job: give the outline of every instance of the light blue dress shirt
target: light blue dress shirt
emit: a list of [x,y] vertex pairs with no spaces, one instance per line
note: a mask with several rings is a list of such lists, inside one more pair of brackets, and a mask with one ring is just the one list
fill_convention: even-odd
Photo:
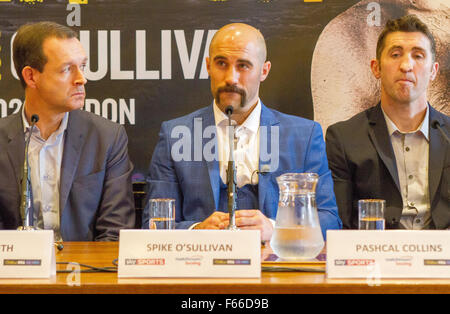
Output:
[[[65,113],[59,128],[46,140],[42,139],[40,129],[35,125],[30,141],[28,153],[33,200],[34,216],[34,224],[37,229],[41,229],[54,230],[55,241],[62,241],[60,230],[60,173],[62,157],[63,156],[65,131],[67,127],[69,113]],[[24,128],[25,138],[27,138],[31,128],[25,116],[24,109],[22,109],[22,116]]]

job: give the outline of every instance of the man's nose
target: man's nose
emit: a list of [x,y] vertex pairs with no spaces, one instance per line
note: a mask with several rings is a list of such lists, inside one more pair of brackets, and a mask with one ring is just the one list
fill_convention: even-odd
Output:
[[406,55],[402,58],[400,66],[401,71],[406,72],[408,72],[412,70],[413,66],[413,60],[410,55]]
[[75,84],[78,85],[85,85],[87,83],[87,79],[86,79],[84,74],[84,70],[79,67],[77,67],[75,80]]
[[227,70],[226,74],[225,83],[228,85],[235,85],[238,83],[239,79],[239,72],[233,67],[229,67]]

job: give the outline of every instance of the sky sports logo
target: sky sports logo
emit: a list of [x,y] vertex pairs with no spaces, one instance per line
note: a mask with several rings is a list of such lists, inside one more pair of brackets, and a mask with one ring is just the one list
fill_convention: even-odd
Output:
[[165,259],[161,258],[155,258],[153,259],[125,259],[125,265],[130,266],[134,266],[132,265],[139,266],[146,266],[153,265],[160,266],[165,265]]
[[342,260],[335,260],[335,266],[371,266],[375,265],[375,260],[373,259],[344,259]]

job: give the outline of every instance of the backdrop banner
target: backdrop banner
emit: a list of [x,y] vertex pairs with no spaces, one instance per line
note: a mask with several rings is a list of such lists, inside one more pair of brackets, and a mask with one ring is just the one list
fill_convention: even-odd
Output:
[[66,25],[77,31],[89,58],[85,74],[88,81],[86,88],[87,93],[84,109],[124,125],[129,137],[129,152],[135,167],[134,181],[141,180],[145,177],[162,121],[181,116],[212,103],[209,81],[205,63],[210,40],[217,29],[230,22],[244,22],[259,28],[267,40],[268,58],[273,64],[268,79],[261,85],[260,96],[265,105],[280,111],[318,121],[325,130],[331,123],[345,119],[375,104],[379,98],[378,84],[370,72],[370,60],[374,58],[377,37],[388,19],[411,13],[417,14],[429,26],[436,37],[440,72],[430,89],[430,101],[435,108],[449,114],[449,50],[450,11],[448,0],[389,0],[367,1],[345,0],[101,0],[0,0],[0,117],[19,112],[24,100],[24,93],[11,61],[11,44],[18,27],[25,23],[47,20]]

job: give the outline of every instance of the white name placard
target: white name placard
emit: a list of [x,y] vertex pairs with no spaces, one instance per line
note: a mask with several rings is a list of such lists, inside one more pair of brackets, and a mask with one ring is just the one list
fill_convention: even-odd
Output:
[[400,230],[369,231],[357,230],[328,230],[327,235],[327,277],[332,278],[450,278],[450,230],[424,230],[420,231]]
[[159,277],[189,277],[224,278],[228,277],[239,278],[261,278],[261,246],[259,230],[242,230],[238,231],[218,230],[121,230],[120,235],[118,269],[118,278]]
[[49,278],[56,274],[56,267],[53,230],[43,230],[21,231],[4,230],[0,232],[0,278]]

